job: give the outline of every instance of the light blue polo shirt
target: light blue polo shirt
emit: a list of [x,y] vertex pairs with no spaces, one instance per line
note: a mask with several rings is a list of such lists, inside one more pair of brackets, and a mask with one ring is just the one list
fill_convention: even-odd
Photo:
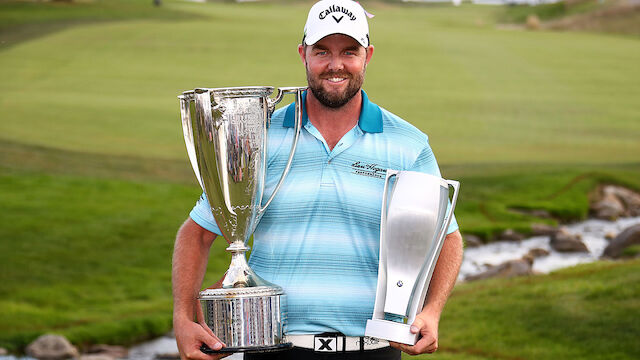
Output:
[[[363,336],[367,319],[371,319],[375,299],[379,252],[380,216],[384,179],[386,169],[418,171],[440,176],[440,172],[426,135],[412,125],[368,100],[366,93],[362,91],[362,108],[358,124],[345,135],[331,151],[319,132],[312,124],[303,107],[303,127],[290,172],[256,229],[249,265],[259,276],[283,287],[287,295],[288,334],[312,334],[326,332],[340,332],[349,336]],[[292,104],[273,113],[268,135],[268,163],[264,202],[271,194],[286,164],[294,132],[294,106]],[[192,219],[207,230],[220,234],[206,199],[203,195],[189,215]],[[451,233],[459,227],[454,217],[447,232]]]

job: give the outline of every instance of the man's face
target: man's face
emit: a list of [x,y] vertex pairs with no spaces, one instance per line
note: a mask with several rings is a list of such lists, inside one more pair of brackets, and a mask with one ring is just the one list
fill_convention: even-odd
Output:
[[373,45],[366,48],[362,47],[357,41],[348,36],[340,34],[332,34],[309,46],[299,46],[299,52],[306,68],[308,85],[314,96],[324,105],[331,108],[340,108],[351,100],[358,92],[362,86],[366,68],[373,52]]

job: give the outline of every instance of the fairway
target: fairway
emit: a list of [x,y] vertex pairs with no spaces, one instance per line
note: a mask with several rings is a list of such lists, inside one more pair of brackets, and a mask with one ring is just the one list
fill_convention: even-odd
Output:
[[[148,0],[100,0],[53,3],[0,0],[0,214],[0,311],[0,345],[17,352],[43,332],[56,331],[82,346],[94,343],[128,344],[163,334],[171,328],[171,253],[175,234],[200,194],[186,155],[176,95],[193,88],[254,85],[299,86],[307,82],[297,51],[310,2],[287,1],[244,3],[165,0],[155,9]],[[602,183],[617,183],[640,191],[640,62],[640,37],[570,32],[528,31],[497,23],[505,10],[499,7],[403,4],[384,1],[362,3],[375,17],[369,21],[375,51],[364,87],[371,100],[399,115],[427,133],[445,177],[462,181],[456,216],[463,232],[490,241],[507,228],[529,233],[532,223],[572,222],[588,216],[589,193]],[[441,349],[435,359],[522,359],[607,358],[603,351],[622,359],[635,359],[640,352],[630,335],[639,328],[628,320],[639,310],[636,290],[638,263],[602,263],[541,277],[458,286],[442,320]],[[229,264],[224,241],[215,242],[204,286],[216,281]],[[538,218],[521,210],[546,209],[554,218]],[[549,334],[532,327],[551,327]],[[584,321],[589,326],[572,334]]]
[[[640,47],[637,39],[592,34],[535,32],[499,30],[492,21],[492,8],[467,5],[460,7],[395,7],[374,3],[368,8],[377,16],[371,20],[371,37],[376,49],[364,87],[372,100],[402,116],[428,133],[441,164],[492,163],[621,163],[637,161],[640,153],[640,98],[639,79]],[[0,105],[4,110],[0,116],[0,138],[27,143],[85,152],[179,159],[184,158],[176,95],[191,88],[254,85],[292,86],[305,84],[304,70],[296,52],[305,18],[307,4],[199,4],[168,2],[165,6],[192,13],[194,20],[147,20],[108,22],[73,26],[0,51]]]

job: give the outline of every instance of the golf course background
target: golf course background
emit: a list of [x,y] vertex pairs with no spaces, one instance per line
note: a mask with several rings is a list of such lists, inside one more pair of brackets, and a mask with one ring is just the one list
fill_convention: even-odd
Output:
[[[127,344],[164,333],[171,328],[170,261],[174,235],[200,193],[187,160],[180,125],[177,94],[192,88],[252,85],[292,86],[305,84],[304,71],[296,52],[310,3],[293,1],[246,3],[164,1],[160,8],[145,0],[52,2],[1,1],[0,6],[0,309],[0,346],[16,351],[44,332],[62,333],[79,345],[99,342]],[[372,42],[376,47],[364,87],[371,99],[427,132],[445,177],[461,180],[462,189],[456,213],[463,232],[477,234],[489,241],[507,227],[527,233],[532,223],[557,221],[535,218],[516,209],[546,209],[562,222],[586,218],[589,192],[601,183],[616,183],[640,190],[640,39],[633,35],[575,32],[526,31],[497,21],[518,15],[521,9],[474,6],[425,6],[389,2],[363,2],[374,17],[370,22]],[[457,286],[442,318],[438,359],[479,359],[638,358],[640,349],[634,336],[638,334],[640,261],[585,265],[544,276],[510,280],[495,280]],[[216,281],[229,263],[221,240],[213,247],[206,282]]]

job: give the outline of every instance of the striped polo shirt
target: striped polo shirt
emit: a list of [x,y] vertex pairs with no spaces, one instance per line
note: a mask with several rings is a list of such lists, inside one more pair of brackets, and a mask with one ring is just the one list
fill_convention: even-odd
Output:
[[[383,188],[386,169],[418,171],[440,176],[438,165],[429,144],[427,135],[397,116],[369,101],[366,93],[362,90],[362,106],[359,121],[331,150],[319,132],[308,119],[306,111],[303,106],[303,126],[290,172],[272,203],[265,212],[256,229],[249,265],[261,277],[284,288],[287,296],[286,309],[288,315],[287,334],[313,334],[325,332],[340,332],[349,336],[363,336],[367,319],[371,319],[375,299],[379,252],[380,217]],[[289,105],[274,112],[268,134],[268,167],[263,202],[271,194],[286,164],[294,132],[294,104]],[[212,216],[206,197],[202,196],[190,213],[192,219],[207,230],[221,234]],[[447,232],[451,233],[459,227],[454,217]]]

